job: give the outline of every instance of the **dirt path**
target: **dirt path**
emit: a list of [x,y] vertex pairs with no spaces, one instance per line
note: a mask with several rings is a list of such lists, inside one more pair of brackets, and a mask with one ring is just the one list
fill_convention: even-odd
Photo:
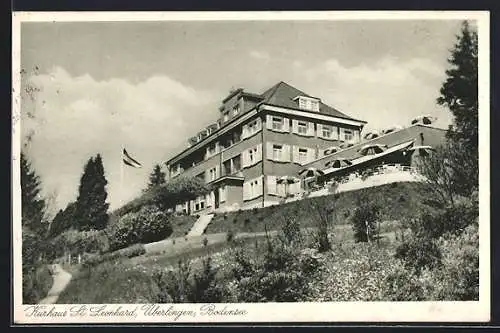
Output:
[[39,304],[53,304],[57,302],[59,296],[69,283],[72,277],[72,275],[64,270],[59,264],[55,264],[51,266],[52,272],[53,284],[46,297],[39,302]]

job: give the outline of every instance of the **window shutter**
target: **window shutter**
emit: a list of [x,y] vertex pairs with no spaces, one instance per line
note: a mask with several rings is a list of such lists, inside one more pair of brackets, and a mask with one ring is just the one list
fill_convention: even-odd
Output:
[[266,154],[267,159],[272,160],[273,158],[273,143],[271,142],[267,142],[266,149]]
[[338,131],[338,127],[334,126],[332,128],[332,139],[338,140],[339,138]]
[[292,133],[298,133],[298,120],[293,119],[292,122]]
[[216,179],[220,177],[220,165],[216,165],[215,169],[215,173],[216,175],[215,174]]
[[268,129],[272,129],[272,117],[271,115],[267,115],[266,118],[266,128]]
[[315,160],[315,149],[313,148],[308,148],[308,150],[307,163],[311,162]]
[[262,144],[259,144],[255,147],[257,148],[256,161],[261,161],[262,159]]
[[322,128],[322,124],[317,124],[317,129],[316,133],[317,137],[323,137]]
[[248,200],[249,196],[249,182],[245,182],[243,185],[243,200]]
[[256,189],[255,196],[259,196],[263,194],[264,186],[264,176],[262,175],[257,178],[257,184]]
[[312,136],[314,136],[314,123],[312,122],[307,122],[308,126],[307,135]]
[[301,162],[299,160],[299,147],[297,146],[292,146],[292,162],[297,162],[297,163]]
[[276,186],[277,186],[276,180],[276,176],[269,176],[271,175],[267,176],[267,190],[268,194],[272,194],[276,195],[277,194],[277,190]]
[[283,145],[282,160],[286,162],[289,162],[291,157],[290,155],[291,155],[290,149],[290,145]]
[[356,130],[354,132],[354,139],[356,143],[360,141],[360,132]]
[[283,130],[284,132],[288,132],[290,131],[289,124],[289,119],[287,118],[283,118]]
[[262,120],[261,118],[257,118],[256,121],[256,125],[257,131],[260,131],[262,128]]
[[243,125],[242,128],[242,133],[241,138],[243,139],[247,138],[249,134],[248,131],[248,127],[247,125]]
[[243,168],[247,166],[248,166],[248,151],[246,150],[244,150],[241,155],[241,159],[242,167]]

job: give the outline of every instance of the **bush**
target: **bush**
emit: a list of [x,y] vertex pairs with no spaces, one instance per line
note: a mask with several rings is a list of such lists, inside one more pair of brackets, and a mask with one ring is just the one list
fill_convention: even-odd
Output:
[[435,269],[441,264],[441,251],[435,242],[431,240],[422,238],[413,238],[408,241],[400,245],[396,250],[395,258],[403,260],[405,266],[409,268],[415,269],[418,274],[424,268]]
[[415,270],[409,269],[401,263],[394,267],[394,271],[385,278],[382,284],[381,294],[381,298],[388,301],[422,301],[427,299],[426,291],[427,289],[423,281],[419,278],[419,274]]
[[124,249],[122,249],[112,252],[106,253],[102,255],[95,255],[88,257],[83,257],[84,265],[89,266],[94,266],[101,263],[108,261],[114,261],[123,258],[130,258],[145,254],[146,252],[144,245],[140,244],[136,244],[132,246]]
[[53,282],[52,276],[49,269],[47,265],[44,265],[38,268],[26,271],[23,272],[22,283],[23,281],[23,304],[36,304],[42,299],[46,297],[48,293],[52,286]]
[[375,239],[377,235],[377,229],[376,224],[379,219],[380,206],[369,199],[370,198],[364,197],[366,198],[358,198],[358,205],[354,210],[351,219],[352,226],[354,231],[354,237],[356,242],[364,242],[371,241]]
[[441,268],[435,272],[434,279],[435,290],[434,293],[434,298],[438,300],[470,301],[479,299],[479,237],[477,224],[473,224],[466,228],[462,234],[454,236],[449,239],[443,238],[439,240],[439,245],[443,255]]
[[466,200],[460,200],[453,206],[449,206],[443,209],[435,211],[428,211],[422,214],[420,218],[412,221],[411,227],[413,232],[420,237],[437,239],[443,235],[449,233],[456,235],[461,233],[465,228],[476,220],[478,215],[478,208],[474,201]]
[[109,231],[110,246],[111,250],[115,250],[123,248],[136,243],[147,243],[161,240],[166,238],[172,234],[172,228],[170,223],[168,220],[168,215],[155,206],[144,206],[136,213],[130,213],[122,217]]
[[238,302],[290,302],[304,300],[310,291],[310,280],[313,279],[318,270],[319,262],[315,254],[317,251],[312,249],[301,252],[293,246],[289,246],[285,243],[281,241],[274,241],[273,244],[268,244],[267,251],[262,260],[250,260],[245,253],[241,251],[237,252],[233,274],[235,278]]
[[79,231],[71,229],[62,233],[50,241],[50,245],[46,251],[49,258],[53,259],[61,257],[67,254],[74,256],[85,253],[106,253],[109,249],[109,240],[104,230],[96,231],[98,230]]
[[190,279],[192,267],[189,261],[185,261],[179,260],[176,269],[166,270],[161,269],[153,272],[152,276],[157,285],[159,290],[156,296],[155,302],[160,303],[183,303],[188,302],[191,290]]
[[209,257],[202,261],[202,269],[200,273],[195,273],[191,290],[191,294],[187,297],[191,302],[198,303],[219,303],[223,301],[223,296],[224,296],[222,287],[218,285],[216,278],[217,270],[213,268],[212,263],[212,259]]

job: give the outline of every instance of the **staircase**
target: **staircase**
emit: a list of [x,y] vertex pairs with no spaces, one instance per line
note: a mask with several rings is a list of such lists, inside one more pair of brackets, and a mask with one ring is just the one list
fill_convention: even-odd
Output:
[[199,236],[203,234],[203,232],[211,221],[214,216],[213,212],[210,214],[204,214],[199,217],[190,230],[187,235],[189,237],[195,236]]

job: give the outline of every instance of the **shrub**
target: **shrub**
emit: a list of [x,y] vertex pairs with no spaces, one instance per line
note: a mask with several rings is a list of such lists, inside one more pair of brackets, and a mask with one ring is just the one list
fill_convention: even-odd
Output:
[[434,298],[438,300],[470,301],[479,299],[479,237],[477,223],[467,227],[460,235],[454,236],[449,239],[443,238],[439,240],[439,245],[443,256],[441,269],[437,270],[434,275],[434,286],[435,284]]
[[154,272],[152,276],[157,285],[159,290],[156,296],[155,302],[162,303],[184,303],[189,301],[189,295],[191,292],[190,276],[191,276],[192,267],[190,262],[179,260],[176,269],[164,270],[158,270]]
[[49,269],[47,265],[42,266],[28,271],[24,271],[22,276],[23,288],[23,304],[36,304],[42,299],[46,297],[49,291],[52,286],[53,282],[52,276]]
[[432,238],[436,239],[447,233],[455,234],[456,235],[460,233],[469,225],[475,221],[478,215],[477,205],[473,201],[465,200],[460,200],[453,205],[448,206],[441,210],[424,212],[418,219],[414,220],[411,226],[412,231],[417,235],[421,237]]
[[109,240],[104,230],[96,231],[98,230],[80,231],[71,229],[62,233],[50,241],[50,245],[46,250],[48,257],[54,259],[69,254],[73,256],[85,253],[106,253],[109,249]]
[[109,231],[110,246],[112,250],[123,248],[136,243],[147,243],[157,241],[164,239],[172,234],[172,228],[170,223],[168,220],[168,215],[155,206],[144,206],[136,213],[130,213],[122,217]]
[[409,269],[403,265],[400,264],[394,267],[394,271],[385,278],[382,284],[381,295],[382,299],[390,301],[421,301],[426,300],[425,289],[415,270]]
[[234,234],[232,230],[231,230],[227,232],[226,236],[226,240],[228,243],[232,242],[234,238]]
[[200,303],[218,303],[223,301],[223,290],[217,283],[216,276],[217,270],[213,268],[212,263],[212,259],[209,257],[202,261],[202,269],[200,273],[195,273],[192,286],[190,296],[189,294],[188,298],[191,302]]
[[358,202],[357,206],[354,210],[351,219],[352,226],[354,231],[354,237],[356,242],[364,242],[371,241],[375,239],[377,235],[377,231],[376,224],[379,219],[380,206],[369,199],[370,198],[364,197],[366,198],[358,198]]
[[130,258],[145,254],[146,252],[144,245],[140,244],[136,244],[132,246],[112,252],[106,253],[102,255],[96,255],[85,258],[84,256],[84,265],[90,266],[94,266],[101,263],[108,261],[114,261],[123,258]]
[[268,245],[266,254],[262,260],[252,260],[242,251],[237,252],[233,273],[237,284],[236,288],[238,301],[245,302],[287,302],[304,300],[307,295],[310,291],[310,281],[314,276],[319,264],[313,250],[310,252],[301,252],[293,246],[288,246],[284,241],[274,241],[272,246]]
[[422,238],[413,238],[406,242],[400,245],[396,250],[395,258],[403,260],[406,267],[415,269],[418,274],[423,268],[435,269],[441,264],[441,251],[435,242],[431,240]]

